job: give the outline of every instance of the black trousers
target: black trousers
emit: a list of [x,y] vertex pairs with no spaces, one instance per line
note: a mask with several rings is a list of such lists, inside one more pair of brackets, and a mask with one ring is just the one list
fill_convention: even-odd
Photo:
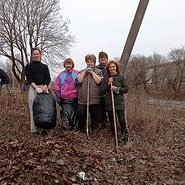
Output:
[[64,130],[72,130],[76,128],[76,123],[77,119],[76,121],[77,110],[78,102],[78,98],[70,99],[65,99],[61,98],[61,108],[60,113],[62,122],[62,126]]
[[100,113],[101,111],[100,116],[100,124],[102,128],[106,128],[107,118],[107,116],[105,108],[105,98],[103,97],[101,97],[101,108]]
[[[123,134],[127,134],[128,132],[126,124],[125,115],[125,114],[124,110],[116,110],[115,112],[118,118],[119,123],[121,128],[121,132],[122,136]],[[113,111],[108,111],[108,115],[110,123],[111,130],[113,134],[115,133],[114,130],[114,122]]]
[[[93,105],[89,105],[89,110],[91,122],[91,128],[90,126],[91,131],[92,131],[96,130],[99,126],[100,116],[101,105],[99,104],[91,104]],[[86,123],[87,117],[87,107],[86,103],[85,105],[78,104],[77,115],[78,125],[77,130],[82,131],[80,132],[85,132]]]

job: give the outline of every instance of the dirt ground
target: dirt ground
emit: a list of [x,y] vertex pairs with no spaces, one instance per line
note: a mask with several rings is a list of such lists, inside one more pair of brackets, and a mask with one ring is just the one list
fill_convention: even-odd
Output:
[[[30,135],[28,108],[26,96],[22,96],[12,95],[11,97],[5,96],[0,96],[0,185],[16,184],[27,185],[51,185],[55,184],[66,185],[144,185],[180,185],[185,184],[185,121],[179,116],[184,113],[184,107],[178,115],[174,116],[175,109],[173,113],[167,112],[167,116],[160,115],[161,109],[155,115],[155,117],[146,115],[141,111],[142,102],[138,103],[138,99],[129,102],[127,106],[127,119],[130,137],[128,145],[124,145],[119,141],[119,147],[117,152],[116,150],[114,137],[109,130],[109,126],[105,129],[90,134],[90,138],[87,138],[85,134],[77,133],[79,132],[62,131],[59,118],[57,123],[57,127],[47,135]],[[149,104],[146,109],[157,109],[157,107],[152,107]]]

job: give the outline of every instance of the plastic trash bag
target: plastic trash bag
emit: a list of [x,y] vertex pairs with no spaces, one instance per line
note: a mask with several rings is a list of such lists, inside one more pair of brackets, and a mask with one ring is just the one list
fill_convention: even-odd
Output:
[[77,172],[76,176],[80,179],[84,181],[88,179],[87,178],[85,172],[81,171],[82,172]]
[[51,94],[47,93],[38,93],[33,103],[33,117],[35,126],[39,128],[46,129],[51,129],[55,127],[56,125],[57,110],[56,109],[56,102],[54,98]]

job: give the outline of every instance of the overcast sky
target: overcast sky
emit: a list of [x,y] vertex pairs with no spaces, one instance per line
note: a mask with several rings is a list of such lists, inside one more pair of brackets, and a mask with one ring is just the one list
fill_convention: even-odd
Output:
[[[71,22],[69,26],[71,34],[75,35],[77,42],[71,50],[70,57],[74,59],[77,68],[80,69],[84,67],[83,61],[86,54],[93,53],[97,56],[100,50],[106,51],[109,55],[110,59],[121,56],[136,10],[139,2],[139,0],[61,0],[62,13],[65,19],[68,18]],[[155,52],[165,55],[173,48],[179,48],[185,45],[185,25],[184,21],[185,15],[185,0],[150,0],[137,38],[133,49],[132,54],[151,55]]]

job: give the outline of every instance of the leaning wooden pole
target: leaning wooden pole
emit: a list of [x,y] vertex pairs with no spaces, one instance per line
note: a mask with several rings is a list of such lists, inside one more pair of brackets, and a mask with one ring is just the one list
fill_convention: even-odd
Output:
[[149,0],[140,0],[137,10],[135,14],[135,16],[132,23],[124,48],[120,59],[121,69],[121,73],[124,74],[125,72],[126,67],[130,57],[132,50],[138,34],[143,18],[145,14],[145,13]]

